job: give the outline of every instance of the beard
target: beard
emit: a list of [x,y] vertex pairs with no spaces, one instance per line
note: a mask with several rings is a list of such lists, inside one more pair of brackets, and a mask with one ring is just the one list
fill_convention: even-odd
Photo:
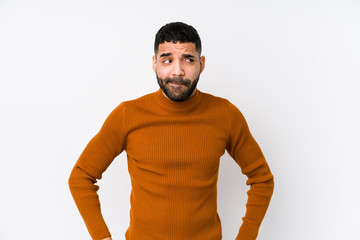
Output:
[[[159,85],[162,90],[168,98],[174,101],[179,102],[184,101],[189,98],[195,89],[199,80],[200,74],[192,81],[189,79],[185,79],[181,77],[167,78],[164,79],[160,78],[156,73],[156,77]],[[179,86],[173,86],[169,83],[180,84]]]

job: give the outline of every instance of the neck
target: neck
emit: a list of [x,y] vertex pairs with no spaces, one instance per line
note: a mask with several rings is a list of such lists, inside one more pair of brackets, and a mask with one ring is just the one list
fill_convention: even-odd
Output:
[[[181,102],[185,101],[189,99],[195,95],[197,91],[197,88],[195,88],[190,96],[182,101],[178,101]],[[172,101],[176,102],[178,102],[171,99],[166,95],[162,89],[161,90],[162,94],[168,99]]]
[[168,113],[181,113],[190,112],[196,108],[201,102],[202,96],[201,92],[198,90],[194,90],[193,94],[185,100],[180,102],[181,101],[174,101],[168,98],[161,88],[159,88],[159,90],[154,95],[156,103],[154,104],[164,111]]

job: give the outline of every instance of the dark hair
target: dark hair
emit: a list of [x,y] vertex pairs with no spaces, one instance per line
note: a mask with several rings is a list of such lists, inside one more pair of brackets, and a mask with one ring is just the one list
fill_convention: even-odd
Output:
[[167,24],[160,28],[155,37],[154,51],[156,55],[157,54],[159,45],[165,42],[181,43],[185,43],[190,42],[195,44],[196,50],[199,54],[200,57],[201,53],[201,41],[199,36],[195,28],[191,26],[181,22],[173,22]]

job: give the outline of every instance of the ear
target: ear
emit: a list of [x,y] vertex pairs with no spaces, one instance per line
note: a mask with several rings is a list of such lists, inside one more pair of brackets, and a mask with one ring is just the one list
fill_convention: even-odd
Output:
[[200,59],[200,73],[202,73],[205,67],[205,56],[201,56]]
[[156,68],[157,60],[155,55],[153,55],[152,60],[153,60],[153,64],[152,67],[154,72],[156,73]]

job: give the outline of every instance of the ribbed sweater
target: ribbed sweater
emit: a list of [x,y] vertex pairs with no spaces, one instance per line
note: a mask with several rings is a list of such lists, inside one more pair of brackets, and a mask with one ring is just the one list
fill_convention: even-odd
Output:
[[268,207],[273,190],[273,176],[259,146],[252,136],[241,112],[228,100],[210,95],[197,90],[195,95],[183,102],[175,102],[165,97],[160,89],[137,99],[120,103],[108,116],[99,131],[86,146],[75,165],[69,179],[69,184],[73,197],[92,238],[98,240],[111,236],[101,213],[99,198],[97,192],[99,187],[95,184],[114,159],[123,151],[127,153],[128,169],[132,188],[130,198],[130,224],[125,234],[126,240],[222,240],[221,222],[217,210],[217,185],[220,157],[227,151],[240,167],[243,174],[248,177],[246,184],[250,185],[245,215],[236,240],[252,240],[256,239],[260,225]]

